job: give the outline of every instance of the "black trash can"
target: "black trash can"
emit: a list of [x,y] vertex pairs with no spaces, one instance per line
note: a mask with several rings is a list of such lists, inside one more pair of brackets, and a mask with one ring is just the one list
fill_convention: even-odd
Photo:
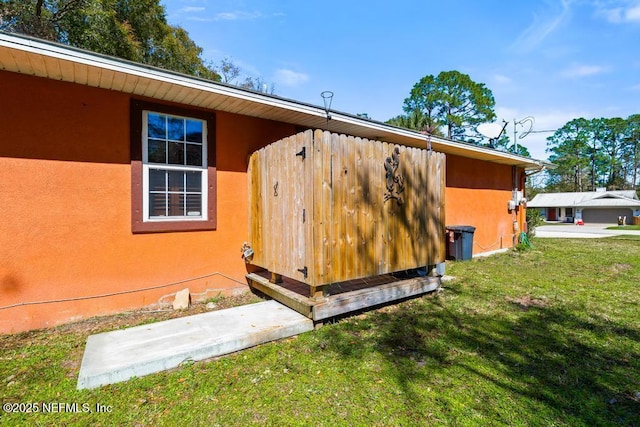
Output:
[[473,236],[476,228],[472,226],[446,226],[447,236],[447,259],[454,260],[468,260],[472,259],[473,251]]

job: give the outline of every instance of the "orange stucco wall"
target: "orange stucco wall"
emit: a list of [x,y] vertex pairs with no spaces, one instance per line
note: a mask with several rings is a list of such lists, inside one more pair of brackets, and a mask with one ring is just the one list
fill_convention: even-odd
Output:
[[[216,231],[167,233],[133,234],[131,230],[131,182],[129,116],[130,97],[125,94],[4,72],[0,72],[0,91],[3,95],[0,122],[0,334],[50,326],[75,319],[154,304],[164,296],[186,287],[193,293],[214,292],[230,293],[244,288],[246,267],[240,256],[240,249],[247,235],[247,198],[246,171],[248,155],[259,147],[296,132],[291,125],[220,112],[216,113],[217,227]],[[149,291],[67,302],[19,305],[25,303],[104,295],[181,282],[186,282]],[[212,275],[195,281],[188,279]],[[219,272],[230,278],[211,274]]]
[[[470,225],[476,227],[474,234],[473,254],[477,254],[495,251],[513,246],[514,230],[514,221],[518,222],[518,230],[523,231],[524,208],[520,207],[513,211],[508,211],[508,201],[512,199],[513,177],[513,171],[511,166],[492,163],[448,154],[446,176],[447,186],[445,196],[445,206],[446,225]],[[522,171],[518,168],[516,176],[520,183],[519,189],[522,190]]]

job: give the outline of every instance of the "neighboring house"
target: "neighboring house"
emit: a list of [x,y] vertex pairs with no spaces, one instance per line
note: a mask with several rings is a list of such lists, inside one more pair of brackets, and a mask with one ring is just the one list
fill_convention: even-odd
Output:
[[631,224],[633,216],[640,216],[640,201],[635,190],[615,191],[607,191],[603,190],[588,192],[542,193],[537,195],[527,203],[527,209],[538,208],[547,221],[574,222],[581,220],[585,223],[617,223],[620,217],[626,217],[627,224]]
[[475,226],[473,254],[489,253],[511,247],[525,222],[523,205],[507,205],[523,189],[526,175],[542,169],[541,162],[508,153],[425,135],[332,110],[330,121],[321,107],[175,73],[28,37],[0,32],[0,92],[2,96],[0,127],[0,334],[54,325],[94,315],[111,313],[169,301],[174,293],[188,286],[194,298],[245,291],[247,268],[239,252],[248,235],[248,194],[247,171],[250,154],[270,143],[308,129],[319,129],[408,146],[433,149],[446,155],[445,224]]

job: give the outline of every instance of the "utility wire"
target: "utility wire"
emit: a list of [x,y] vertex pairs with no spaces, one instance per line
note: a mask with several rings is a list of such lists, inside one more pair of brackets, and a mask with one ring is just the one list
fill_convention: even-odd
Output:
[[102,298],[128,294],[145,291],[159,289],[181,284],[192,281],[215,276],[221,276],[236,283],[243,285],[247,285],[246,284],[222,273],[218,272],[212,273],[192,278],[166,284],[143,288],[123,291],[97,295],[78,297],[51,300],[37,301],[23,302],[0,307],[0,310],[8,309],[23,306],[37,305],[55,303],[69,302]]

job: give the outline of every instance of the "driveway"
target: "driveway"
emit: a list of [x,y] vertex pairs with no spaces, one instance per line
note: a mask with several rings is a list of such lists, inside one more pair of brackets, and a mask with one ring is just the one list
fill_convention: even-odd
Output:
[[551,225],[542,225],[537,227],[535,231],[535,236],[542,238],[597,238],[608,237],[618,235],[636,235],[640,236],[640,231],[634,230],[607,230],[606,227],[616,226],[616,224],[587,224],[583,225],[567,224],[555,224]]

